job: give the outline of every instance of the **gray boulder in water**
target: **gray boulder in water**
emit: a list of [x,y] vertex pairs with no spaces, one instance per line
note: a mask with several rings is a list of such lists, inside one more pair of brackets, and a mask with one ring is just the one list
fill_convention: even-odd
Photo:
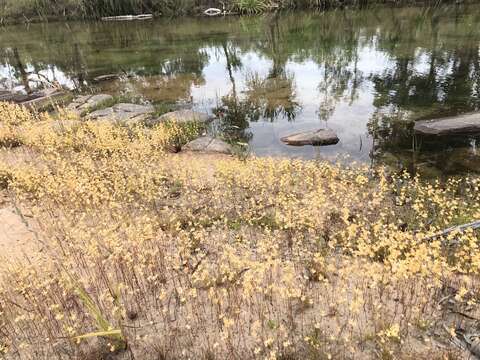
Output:
[[29,94],[16,93],[7,91],[0,91],[0,101],[12,102],[23,105],[29,109],[43,110],[49,106],[56,105],[65,101],[69,95],[68,93],[60,89],[52,88],[46,88],[48,89],[39,90]]
[[297,133],[286,136],[281,138],[281,141],[289,145],[295,146],[299,146],[310,145],[317,146],[337,144],[339,141],[338,137],[333,131],[325,129],[318,130],[314,130]]
[[425,135],[435,135],[440,136],[451,135],[455,135],[480,134],[480,113],[471,113],[448,118],[419,121],[415,122],[414,131],[417,133]]
[[186,144],[182,149],[185,150],[201,152],[213,153],[232,154],[232,147],[227,143],[219,139],[214,138],[209,136],[203,136],[192,141]]
[[175,111],[163,114],[163,115],[155,119],[147,121],[147,124],[152,126],[158,124],[165,122],[171,122],[178,123],[182,124],[191,122],[195,122],[204,124],[207,123],[213,119],[212,117],[205,113],[195,111],[191,110],[179,110]]
[[98,94],[94,95],[88,95],[80,96],[76,98],[67,106],[67,110],[80,114],[81,114],[104,103],[113,99],[113,96],[106,94]]
[[132,123],[141,122],[148,118],[155,110],[152,105],[143,105],[124,103],[119,103],[112,107],[100,110],[95,111],[87,115],[86,118],[88,120],[93,120],[115,122],[123,124],[127,124]]

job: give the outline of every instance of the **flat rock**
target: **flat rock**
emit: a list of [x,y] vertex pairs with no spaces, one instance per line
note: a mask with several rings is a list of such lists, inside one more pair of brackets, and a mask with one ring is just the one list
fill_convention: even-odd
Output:
[[65,91],[54,88],[47,88],[49,89],[40,90],[27,94],[3,91],[0,94],[0,101],[4,101],[11,102],[22,105],[30,109],[34,109],[41,110],[50,105],[52,105],[58,102],[63,102],[68,95]]
[[146,113],[147,112],[153,112],[155,108],[151,105],[143,105],[127,103],[120,103],[113,106],[113,107],[115,111],[126,112],[138,112],[138,113],[142,112]]
[[97,120],[124,123],[137,122],[142,121],[149,117],[155,110],[152,105],[143,105],[124,103],[119,103],[112,107],[100,110],[95,111],[89,114],[85,118],[88,120]]
[[13,97],[14,93],[10,92],[12,91],[4,90],[0,90],[0,101],[8,101]]
[[90,95],[80,96],[74,99],[72,103],[67,106],[67,110],[80,114],[81,114],[106,102],[113,99],[113,96],[106,94],[97,94],[95,95]]
[[28,101],[21,103],[21,104],[29,109],[42,110],[55,105],[64,104],[70,96],[68,92],[62,91],[57,90],[45,96],[40,97],[36,99]]
[[329,145],[336,144],[340,141],[338,137],[333,131],[325,129],[321,129],[319,130],[315,130],[302,132],[289,135],[281,138],[281,141],[289,145],[296,146],[312,145],[314,146]]
[[12,102],[18,104],[45,96],[45,94],[39,91],[28,94],[20,92],[8,91],[1,91],[0,94],[0,101]]
[[192,151],[212,153],[232,154],[232,147],[227,143],[219,139],[208,136],[204,136],[196,139],[186,144],[182,149]]
[[414,132],[426,135],[435,135],[439,136],[452,135],[475,134],[480,134],[480,113],[473,113],[469,114],[466,114],[453,117],[449,117],[441,119],[435,119],[415,122]]
[[212,117],[205,113],[193,111],[194,110],[178,110],[164,114],[158,118],[152,120],[148,122],[148,125],[154,125],[165,122],[184,123],[194,122],[201,123],[207,123],[212,120]]

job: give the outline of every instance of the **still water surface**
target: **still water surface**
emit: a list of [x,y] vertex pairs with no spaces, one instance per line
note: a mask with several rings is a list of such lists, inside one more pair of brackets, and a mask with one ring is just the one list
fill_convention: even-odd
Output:
[[[258,17],[156,19],[152,21],[112,23],[58,23],[11,26],[0,29],[0,88],[22,88],[22,68],[31,73],[29,86],[35,87],[35,79],[55,81],[78,92],[100,91],[123,96],[137,102],[150,102],[165,110],[188,106],[221,115],[215,129],[234,142],[248,143],[251,151],[257,155],[336,159],[348,157],[351,161],[388,165],[434,176],[480,171],[480,138],[468,137],[426,139],[413,136],[412,124],[416,120],[480,110],[480,5],[431,8],[392,8],[378,7],[362,10],[337,10],[320,13],[274,14]],[[328,127],[338,133],[340,143],[326,147],[289,147],[280,142],[280,137],[295,132]],[[93,81],[94,77],[112,73],[123,74],[120,79],[99,83]]]

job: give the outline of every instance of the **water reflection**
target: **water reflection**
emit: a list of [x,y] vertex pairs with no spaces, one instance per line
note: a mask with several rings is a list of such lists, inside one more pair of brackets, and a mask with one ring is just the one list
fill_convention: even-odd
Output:
[[[54,82],[79,91],[103,91],[123,95],[134,94],[146,101],[170,106],[189,106],[219,114],[217,129],[232,141],[248,142],[255,154],[334,158],[342,154],[363,162],[384,163],[413,171],[448,173],[480,171],[477,139],[471,137],[458,139],[424,139],[413,137],[411,123],[415,120],[480,110],[480,29],[476,25],[480,19],[480,5],[468,5],[431,8],[379,8],[356,10],[339,10],[315,14],[293,14],[243,18],[159,20],[139,23],[80,23],[19,26],[2,29],[0,33],[0,86],[4,88],[22,87],[26,93],[46,82]],[[341,140],[338,145],[320,148],[291,148],[280,143],[279,138],[287,133],[325,127],[336,130]],[[120,78],[109,82],[93,83],[95,76],[121,73]]]

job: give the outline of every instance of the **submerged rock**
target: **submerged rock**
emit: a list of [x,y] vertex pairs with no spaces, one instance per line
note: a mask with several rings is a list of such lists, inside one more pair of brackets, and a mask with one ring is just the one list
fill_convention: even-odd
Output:
[[180,110],[171,112],[165,114],[156,119],[150,120],[147,124],[152,126],[161,123],[165,122],[186,123],[192,122],[203,123],[203,124],[207,123],[213,119],[212,117],[205,113],[193,111],[194,110]]
[[417,133],[425,135],[438,135],[436,136],[454,135],[473,134],[480,133],[480,113],[473,113],[469,114],[466,114],[453,117],[449,117],[442,119],[435,119],[422,121],[418,121],[415,123],[414,130]]
[[184,150],[204,152],[228,154],[232,154],[232,147],[227,143],[219,139],[208,136],[203,136],[192,141],[186,144],[183,148]]
[[87,115],[85,119],[90,120],[109,121],[122,123],[139,122],[144,120],[148,118],[155,110],[152,105],[143,105],[124,103],[119,103],[112,107],[100,110],[95,111]]
[[434,164],[427,162],[423,163],[421,163],[416,165],[415,169],[416,173],[421,175],[424,178],[433,179],[437,179],[442,177],[442,171],[435,166]]
[[67,106],[67,110],[80,114],[81,114],[104,103],[113,99],[113,96],[106,94],[97,94],[95,95],[90,95],[80,96],[74,99],[72,103]]
[[281,141],[289,145],[296,146],[311,145],[316,146],[338,144],[339,138],[333,131],[324,129],[317,130],[307,131],[286,136],[281,138]]

